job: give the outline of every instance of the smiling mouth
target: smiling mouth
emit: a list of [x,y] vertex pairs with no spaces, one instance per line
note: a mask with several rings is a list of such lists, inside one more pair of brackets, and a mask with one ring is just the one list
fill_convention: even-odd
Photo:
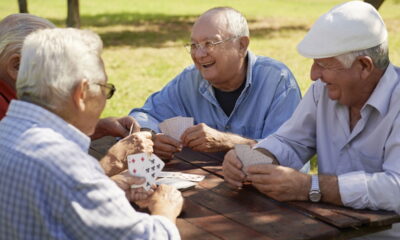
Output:
[[216,62],[213,62],[209,63],[202,64],[200,65],[204,68],[208,68],[214,65],[215,63]]

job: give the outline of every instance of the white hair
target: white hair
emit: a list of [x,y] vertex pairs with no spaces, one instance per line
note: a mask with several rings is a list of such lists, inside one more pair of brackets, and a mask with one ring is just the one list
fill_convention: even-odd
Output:
[[103,64],[100,56],[102,49],[102,41],[98,35],[87,30],[69,29],[45,29],[34,32],[26,38],[23,45],[21,63],[16,84],[17,94],[20,99],[27,99],[53,110],[63,106],[71,95],[73,90],[81,81],[85,79],[90,83],[104,81],[106,80]]
[[340,61],[345,68],[350,68],[355,60],[358,56],[370,56],[376,68],[383,70],[386,69],[390,62],[388,52],[388,42],[386,41],[381,44],[374,47],[363,50],[355,51],[348,53],[343,54],[335,57],[338,61]]
[[208,10],[200,16],[200,17],[204,15],[217,12],[218,13],[222,13],[226,19],[227,26],[226,27],[227,32],[228,32],[237,37],[240,37],[245,36],[249,37],[249,30],[246,18],[238,11],[237,10],[230,7],[217,7]]
[[0,22],[0,63],[3,63],[9,59],[14,53],[20,54],[23,42],[26,36],[35,31],[39,29],[49,28],[53,28],[56,26],[47,20],[30,14],[22,13],[17,14],[13,14],[6,17]]

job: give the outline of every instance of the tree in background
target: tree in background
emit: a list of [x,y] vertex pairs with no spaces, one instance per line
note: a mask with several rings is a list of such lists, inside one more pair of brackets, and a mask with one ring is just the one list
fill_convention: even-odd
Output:
[[19,10],[20,13],[28,13],[28,9],[27,2],[26,0],[18,0]]
[[384,1],[385,0],[365,0],[365,2],[370,3],[372,5],[378,10],[380,6],[381,6]]
[[[80,28],[80,23],[79,4],[79,0],[67,0],[67,16],[66,25],[69,27]],[[22,13],[28,13],[28,11],[27,0],[18,0],[19,12]]]
[[79,0],[68,0],[68,11],[66,24],[69,28],[70,27],[80,28],[80,21],[79,4]]

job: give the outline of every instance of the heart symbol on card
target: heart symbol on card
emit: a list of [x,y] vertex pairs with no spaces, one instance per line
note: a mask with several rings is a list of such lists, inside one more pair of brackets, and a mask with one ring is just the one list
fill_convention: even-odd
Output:
[[144,161],[145,160],[143,156],[141,159],[141,161]]

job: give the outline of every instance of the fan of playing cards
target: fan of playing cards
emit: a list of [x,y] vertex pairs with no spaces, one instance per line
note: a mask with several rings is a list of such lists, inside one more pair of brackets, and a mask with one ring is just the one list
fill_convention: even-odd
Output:
[[187,128],[188,128],[194,125],[194,121],[192,117],[183,117],[179,116],[177,117],[171,118],[164,121],[159,124],[159,127],[162,132],[174,138],[179,141],[181,136]]
[[[204,176],[195,174],[189,174],[178,172],[161,172],[165,164],[161,159],[154,154],[146,153],[140,153],[131,155],[127,156],[128,166],[128,170],[131,175],[135,176],[144,177],[146,180],[144,184],[138,185],[132,185],[131,188],[136,188],[143,187],[147,192],[151,187],[152,185],[156,184],[158,185],[163,184],[175,186],[178,189],[186,189],[196,185],[195,181],[196,182],[202,181],[204,178]],[[161,179],[156,180],[159,176]]]
[[238,144],[236,145],[235,146],[235,150],[236,154],[243,165],[243,170],[247,175],[247,168],[252,165],[259,164],[270,164],[274,161],[270,157],[256,150],[254,150],[248,145],[242,144]]
[[146,190],[149,190],[154,183],[155,185],[155,181],[161,171],[165,165],[163,161],[154,154],[144,153],[140,153],[127,156],[128,166],[128,170],[131,175],[136,176],[143,177],[147,180],[144,184],[140,185],[132,185],[132,187],[142,187]]

